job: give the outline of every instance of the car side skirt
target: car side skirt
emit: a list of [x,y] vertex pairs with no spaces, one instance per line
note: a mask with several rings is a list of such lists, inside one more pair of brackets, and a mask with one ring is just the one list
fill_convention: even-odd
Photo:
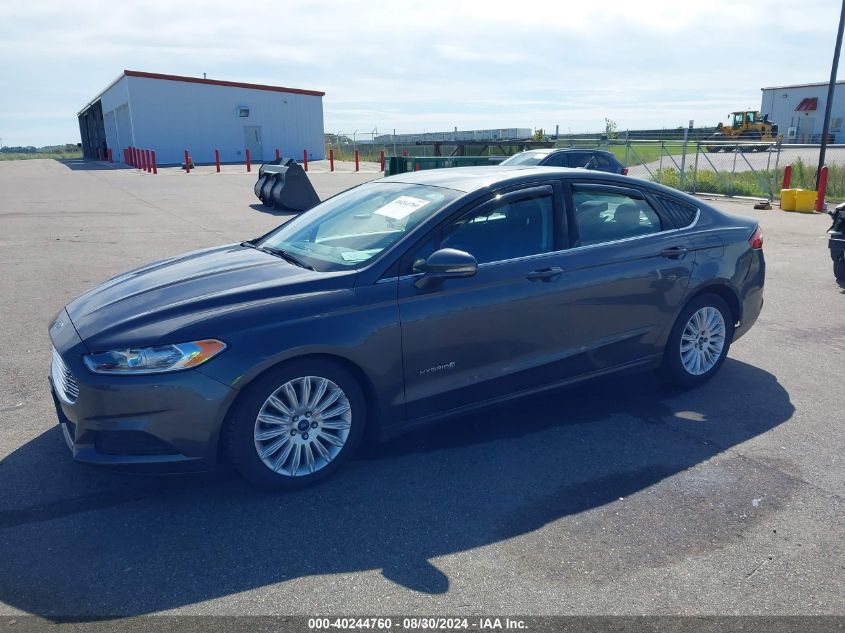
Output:
[[658,368],[662,361],[662,352],[647,357],[587,373],[539,386],[499,396],[428,416],[407,420],[403,423],[390,425],[381,429],[378,437],[378,441],[385,441],[406,433],[437,423],[451,417],[460,416],[503,404],[507,402],[531,395],[557,389],[603,376],[630,371],[639,371]]

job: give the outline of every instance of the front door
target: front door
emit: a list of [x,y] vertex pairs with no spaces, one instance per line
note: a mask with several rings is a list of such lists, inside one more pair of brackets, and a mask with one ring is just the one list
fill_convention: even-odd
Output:
[[249,150],[251,160],[259,162],[263,160],[263,154],[261,130],[261,126],[244,126],[244,135],[245,147]]
[[[543,375],[547,361],[566,346],[566,332],[561,323],[566,306],[561,297],[564,290],[560,261],[565,219],[562,210],[562,187],[557,183],[523,188],[485,203],[447,224],[407,254],[398,287],[408,419],[435,415],[525,389],[549,380]],[[479,264],[475,277],[444,280],[421,288],[417,285],[425,258],[437,248],[454,248],[474,255]]]

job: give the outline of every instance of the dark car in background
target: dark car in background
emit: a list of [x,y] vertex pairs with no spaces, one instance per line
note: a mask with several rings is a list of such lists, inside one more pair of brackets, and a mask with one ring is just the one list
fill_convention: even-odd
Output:
[[52,356],[51,383],[58,416],[75,460],[125,470],[179,471],[210,468],[227,459],[252,483],[283,488],[302,486],[326,478],[348,459],[364,437],[385,438],[461,413],[598,376],[635,369],[657,369],[674,384],[692,388],[718,372],[732,343],[751,327],[761,310],[765,267],[760,230],[755,220],[727,215],[686,194],[646,181],[582,170],[499,166],[446,169],[408,173],[363,184],[329,199],[260,238],[175,256],[115,277],[69,303],[51,325]]
[[511,156],[501,163],[501,165],[512,165],[583,168],[625,175],[628,171],[611,152],[597,149],[557,149],[551,148],[528,150]]

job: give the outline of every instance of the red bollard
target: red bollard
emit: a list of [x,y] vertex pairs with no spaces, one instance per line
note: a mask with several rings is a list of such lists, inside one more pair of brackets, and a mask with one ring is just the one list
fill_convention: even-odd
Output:
[[142,159],[140,150],[137,148],[135,148],[135,167],[138,169],[142,169]]
[[129,146],[129,165],[134,167],[135,164],[134,147]]
[[815,208],[816,212],[823,212],[825,209],[825,197],[828,178],[828,166],[823,166],[820,171],[817,192],[817,196]]
[[304,171],[308,172],[308,154],[307,149],[303,151],[303,158],[304,156],[303,163]]
[[279,148],[276,148],[275,151],[275,159],[278,160],[282,157],[281,156]]
[[359,153],[357,149],[355,149],[354,152],[355,172],[359,172]]
[[420,163],[415,163],[415,167],[414,170],[416,171],[420,171],[421,167],[420,168]]
[[152,173],[152,164],[150,150],[146,149],[148,150],[144,150],[145,154],[145,159],[146,169],[147,173]]
[[220,168],[220,159],[219,150],[215,148],[215,153],[216,173],[220,173],[221,169]]
[[790,164],[788,164],[784,167],[783,182],[782,189],[789,189],[791,182],[792,168]]
[[385,167],[385,154],[384,150],[380,150],[380,171],[384,173]]
[[151,150],[151,157],[153,174],[157,174],[157,166],[156,155],[154,150]]
[[145,150],[139,150],[140,156],[140,168],[141,170],[147,172],[146,157]]
[[246,148],[246,171],[249,172],[251,171],[251,167],[250,150]]
[[190,157],[189,153],[187,149],[185,149],[184,154],[185,163],[185,167],[186,173],[190,173]]
[[108,158],[108,162],[111,163],[113,162],[113,153],[111,148],[108,148],[107,153]]
[[330,149],[329,152],[330,167],[330,171],[333,172],[334,170],[334,156],[333,149]]

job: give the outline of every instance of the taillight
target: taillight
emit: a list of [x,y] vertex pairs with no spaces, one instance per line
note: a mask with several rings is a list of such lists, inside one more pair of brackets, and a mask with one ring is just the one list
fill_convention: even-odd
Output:
[[762,249],[763,245],[763,233],[760,227],[758,226],[748,241],[751,248],[754,249]]
[[622,173],[622,175],[628,175],[628,167],[624,167]]

